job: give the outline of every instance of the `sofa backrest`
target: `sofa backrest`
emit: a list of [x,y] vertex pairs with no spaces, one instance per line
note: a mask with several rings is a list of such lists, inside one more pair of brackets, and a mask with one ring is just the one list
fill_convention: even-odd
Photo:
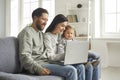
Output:
[[19,68],[20,65],[19,62],[20,64],[18,54],[19,49],[18,51],[19,47],[18,49],[18,42],[17,38],[13,37],[8,37],[4,38],[0,38],[0,71],[5,72],[11,73],[15,73],[19,72],[19,70],[20,66]]

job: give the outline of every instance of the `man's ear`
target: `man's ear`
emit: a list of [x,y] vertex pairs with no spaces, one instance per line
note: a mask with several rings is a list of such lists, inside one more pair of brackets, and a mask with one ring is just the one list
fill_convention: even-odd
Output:
[[33,18],[34,21],[38,19],[37,15],[36,17],[35,15]]

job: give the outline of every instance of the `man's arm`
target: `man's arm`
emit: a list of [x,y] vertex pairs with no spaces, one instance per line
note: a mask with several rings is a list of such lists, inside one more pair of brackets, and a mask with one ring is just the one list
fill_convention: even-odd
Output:
[[19,54],[22,67],[23,67],[31,73],[40,73],[43,68],[42,66],[35,61],[33,60],[32,55],[32,49],[33,45],[32,40],[32,35],[25,31],[24,31],[20,33],[18,37],[19,41]]

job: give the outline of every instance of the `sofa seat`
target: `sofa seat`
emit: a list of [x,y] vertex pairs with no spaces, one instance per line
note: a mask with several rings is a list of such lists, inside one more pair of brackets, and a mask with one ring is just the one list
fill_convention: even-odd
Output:
[[0,80],[64,80],[62,77],[49,75],[50,76],[39,76],[35,75],[21,74],[14,74],[2,72],[0,72]]

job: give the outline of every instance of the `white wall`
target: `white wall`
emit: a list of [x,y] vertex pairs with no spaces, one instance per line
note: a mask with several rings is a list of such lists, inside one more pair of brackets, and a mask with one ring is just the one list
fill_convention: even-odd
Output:
[[5,17],[6,19],[5,14],[5,0],[0,0],[0,37],[4,37],[5,35]]
[[67,9],[70,8],[68,9],[72,8],[76,8],[77,4],[79,4],[80,3],[84,5],[83,7],[86,7],[86,1],[88,0],[84,1],[86,0],[55,0],[55,14],[60,14],[61,13],[65,15],[66,17],[67,13]]
[[66,14],[66,0],[55,0],[55,14]]
[[94,51],[101,55],[102,67],[106,67],[110,66],[115,67],[120,67],[120,60],[119,62],[120,56],[120,39],[93,39],[91,40],[92,46],[92,51]]

